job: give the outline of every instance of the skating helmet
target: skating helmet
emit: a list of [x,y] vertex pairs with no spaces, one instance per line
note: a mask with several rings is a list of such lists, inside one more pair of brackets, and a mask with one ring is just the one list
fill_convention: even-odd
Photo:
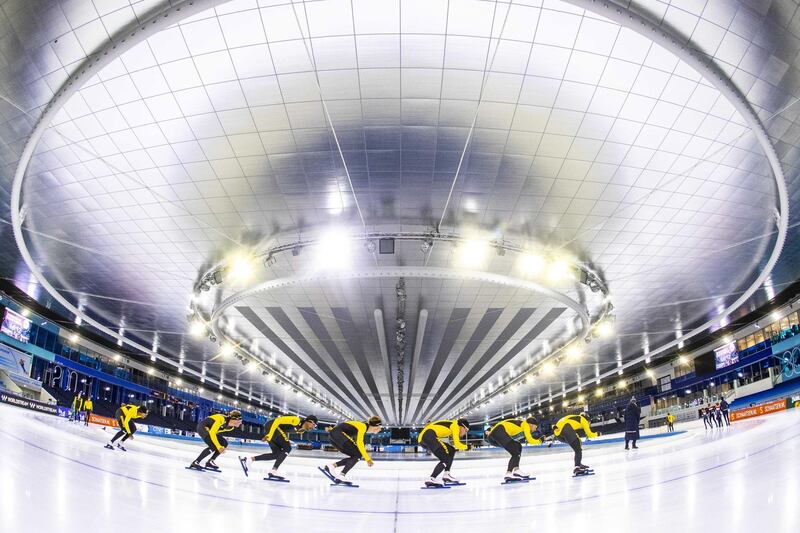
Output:
[[233,410],[228,413],[228,418],[232,420],[241,420],[242,418],[242,413],[238,410]]
[[538,423],[537,419],[533,418],[534,417],[530,417],[526,419],[526,422],[531,426],[537,425],[538,427]]
[[308,415],[301,421],[301,425],[307,422],[311,422],[315,424],[316,426],[318,423],[318,418],[314,415]]

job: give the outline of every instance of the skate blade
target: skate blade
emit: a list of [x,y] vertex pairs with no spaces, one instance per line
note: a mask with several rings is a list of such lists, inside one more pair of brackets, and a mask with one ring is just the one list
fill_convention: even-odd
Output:
[[450,489],[451,487],[446,485],[438,486],[429,486],[425,485],[427,486],[423,486],[420,488],[424,490],[427,489],[437,490],[442,489]]
[[187,466],[186,469],[189,470],[197,472],[215,472],[212,470],[206,470],[205,468],[199,467],[200,468],[196,467]]
[[342,482],[344,483],[331,483],[331,485],[329,486],[336,487],[358,488],[359,488],[359,485],[350,483],[346,483]]
[[595,471],[591,471],[589,472],[574,474],[573,473],[573,477],[583,477],[588,476],[595,475]]
[[506,480],[502,482],[501,481],[501,485],[507,485],[516,484],[527,483],[536,479],[535,477],[529,477],[529,478],[510,480]]
[[288,483],[291,481],[287,479],[280,479],[272,477],[264,477],[263,480],[275,482]]
[[334,482],[335,481],[332,475],[331,475],[322,467],[318,467],[318,470],[327,478],[332,482]]
[[464,482],[444,482],[445,485],[449,487],[460,486],[464,486],[467,484]]

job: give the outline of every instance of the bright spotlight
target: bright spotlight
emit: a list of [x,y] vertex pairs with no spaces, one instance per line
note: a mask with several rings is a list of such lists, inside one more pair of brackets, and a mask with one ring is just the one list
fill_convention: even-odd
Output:
[[190,327],[190,334],[194,337],[198,338],[204,335],[206,331],[206,326],[204,322],[200,319],[196,319],[191,322]]
[[317,245],[317,263],[327,269],[341,269],[347,267],[351,262],[351,252],[352,244],[351,239],[347,232],[340,228],[335,228],[326,232],[321,236]]
[[689,361],[687,357],[683,355],[678,356],[678,360],[679,364],[684,365],[688,364]]
[[255,361],[251,361],[246,365],[247,370],[251,372],[256,370],[258,367],[258,363]]
[[230,344],[225,344],[221,347],[220,354],[224,357],[228,357],[234,354],[235,350],[234,346]]
[[547,274],[550,281],[561,281],[567,278],[570,274],[570,263],[566,260],[562,258],[553,261],[550,265]]
[[254,267],[252,258],[244,254],[240,254],[233,257],[228,263],[228,275],[235,280],[244,281],[252,277],[254,273]]
[[532,253],[526,253],[521,256],[519,263],[521,270],[528,275],[538,275],[543,271],[546,265],[546,261],[544,257],[540,255]]
[[154,375],[155,373],[155,368],[151,367],[148,370],[148,374],[150,375]]
[[583,403],[585,399],[585,396],[581,394],[577,398],[578,403]]
[[566,353],[569,358],[574,360],[578,359],[583,355],[580,347],[576,344],[572,344],[567,348]]
[[598,397],[602,397],[603,395],[603,391],[601,388],[597,388],[595,391],[595,396]]
[[595,329],[596,333],[602,338],[607,338],[614,334],[614,328],[612,323],[608,320],[604,320],[597,324]]
[[542,374],[548,377],[550,377],[554,375],[555,371],[555,366],[554,364],[550,362],[546,362],[542,367]]
[[460,245],[457,251],[457,264],[461,267],[468,269],[474,269],[479,268],[483,265],[489,250],[489,246],[487,242],[478,240],[467,240]]
[[617,384],[618,388],[626,388],[626,383],[624,379],[620,379]]
[[70,342],[75,343],[77,343],[78,342],[80,338],[78,334],[77,333],[73,333],[69,338]]
[[654,378],[654,374],[653,370],[652,370],[648,368],[648,369],[645,370],[646,375],[650,378]]

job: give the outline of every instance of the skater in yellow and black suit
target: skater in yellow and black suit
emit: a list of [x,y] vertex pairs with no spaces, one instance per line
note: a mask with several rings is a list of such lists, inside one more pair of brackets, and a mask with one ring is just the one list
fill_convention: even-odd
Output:
[[[346,421],[339,424],[330,431],[330,441],[338,450],[348,456],[330,465],[326,465],[322,470],[337,483],[350,483],[346,478],[347,473],[363,458],[371,468],[374,463],[366,450],[364,442],[366,433],[377,433],[381,432],[382,420],[374,415],[365,422],[357,421]],[[336,470],[341,467],[341,472]]]
[[117,448],[123,451],[126,451],[122,444],[129,438],[132,438],[137,429],[133,420],[144,418],[148,415],[148,408],[145,406],[140,406],[129,404],[125,404],[115,411],[115,417],[119,425],[120,429],[112,439],[104,446],[109,449],[113,449],[115,442],[121,438],[120,442],[116,444]]
[[263,461],[274,460],[273,468],[268,474],[269,478],[279,480],[286,479],[277,473],[278,469],[292,449],[287,434],[293,432],[300,432],[313,429],[317,426],[318,420],[316,416],[310,415],[301,420],[298,416],[281,416],[268,421],[265,425],[265,435],[262,440],[266,441],[270,446],[271,452],[247,458],[240,456],[239,460],[246,475],[248,475],[249,465],[256,461]]
[[[435,467],[429,479],[424,482],[427,487],[439,487],[443,484],[436,479],[444,471],[443,483],[458,483],[458,480],[449,473],[457,450],[468,450],[467,445],[460,440],[466,436],[471,424],[465,419],[457,420],[442,420],[428,423],[419,434],[418,442],[431,452],[439,461]],[[452,438],[452,444],[447,444],[441,439]]]
[[[190,465],[189,468],[200,470],[205,468],[215,470],[220,470],[215,462],[216,458],[225,451],[228,445],[227,440],[220,434],[232,431],[242,424],[242,415],[240,411],[236,410],[232,410],[227,415],[219,414],[213,414],[208,417],[199,423],[197,427],[197,432],[207,446]],[[204,466],[199,463],[209,455],[211,456]]]
[[505,449],[511,456],[505,476],[505,481],[517,481],[529,478],[528,474],[519,471],[519,466],[523,444],[513,438],[522,433],[529,444],[541,444],[537,430],[538,424],[536,419],[532,418],[526,419],[509,419],[498,422],[486,433],[485,440],[491,444]]
[[561,441],[569,445],[574,450],[574,474],[579,474],[591,470],[588,466],[582,464],[582,452],[581,441],[576,431],[583,430],[588,438],[594,438],[600,435],[591,429],[587,413],[583,412],[578,415],[568,415],[560,419],[553,427],[553,435]]

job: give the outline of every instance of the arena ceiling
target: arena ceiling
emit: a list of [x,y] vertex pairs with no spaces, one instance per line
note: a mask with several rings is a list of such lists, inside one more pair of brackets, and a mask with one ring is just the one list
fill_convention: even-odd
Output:
[[[670,349],[688,334],[724,326],[729,310],[741,313],[761,305],[798,276],[798,247],[788,207],[798,203],[800,13],[793,1],[682,0],[673,2],[420,0],[215,1],[8,1],[0,5],[0,193],[3,214],[1,273],[41,299],[64,307],[194,377],[204,376],[247,399],[268,401],[282,409],[312,409],[311,398],[343,415],[380,414],[390,421],[408,423],[469,411],[475,416],[526,409],[565,391],[586,387]],[[615,332],[486,405],[484,400],[545,360],[582,331],[581,314],[554,295],[579,303],[590,318],[603,318],[612,302]],[[532,252],[594,271],[609,291],[597,293],[570,277],[554,280],[521,269],[524,254]],[[205,277],[243,255],[255,260],[254,280],[200,290]],[[234,344],[255,361],[244,367],[206,334]],[[379,235],[398,237],[393,255],[370,250]],[[190,305],[208,326],[201,339],[190,335]],[[398,318],[404,321],[405,356],[398,359]],[[337,275],[313,274],[337,263]],[[333,231],[347,236],[331,247]],[[400,309],[398,282],[406,283]]]

